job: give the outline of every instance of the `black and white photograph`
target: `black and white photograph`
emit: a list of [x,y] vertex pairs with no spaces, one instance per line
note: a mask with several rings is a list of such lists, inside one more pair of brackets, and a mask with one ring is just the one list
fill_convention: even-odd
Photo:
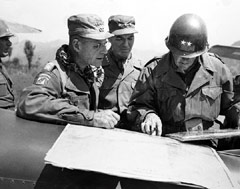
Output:
[[236,0],[116,0],[0,0],[0,189],[240,189],[240,25],[238,21],[240,17],[240,1]]

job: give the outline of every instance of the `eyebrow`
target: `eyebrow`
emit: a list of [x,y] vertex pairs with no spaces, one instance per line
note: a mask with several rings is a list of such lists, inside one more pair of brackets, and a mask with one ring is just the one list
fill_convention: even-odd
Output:
[[133,33],[132,35],[127,36],[125,37],[122,35],[115,36],[117,37],[115,38],[122,39],[126,39],[134,37]]

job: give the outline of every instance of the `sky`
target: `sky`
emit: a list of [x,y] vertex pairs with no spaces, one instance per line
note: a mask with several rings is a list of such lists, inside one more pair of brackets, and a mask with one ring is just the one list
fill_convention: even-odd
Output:
[[163,52],[167,50],[164,40],[166,38],[173,23],[180,15],[187,13],[193,13],[197,14],[203,18],[208,28],[208,38],[210,46],[218,44],[225,45],[231,45],[240,39],[240,8],[240,0],[0,0],[0,18],[10,21],[25,24],[42,30],[42,32],[37,34],[19,34],[19,39],[27,38],[33,41],[44,41],[63,40],[68,41],[67,19],[72,15],[83,13],[93,13],[98,15],[104,20],[107,31],[107,21],[109,16],[117,14],[122,14],[134,16],[136,21],[136,28],[138,32],[135,36],[135,41],[134,48],[142,50],[151,50]]

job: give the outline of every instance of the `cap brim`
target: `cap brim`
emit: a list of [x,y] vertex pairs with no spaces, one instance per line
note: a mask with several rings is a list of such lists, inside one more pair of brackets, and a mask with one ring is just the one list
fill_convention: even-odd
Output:
[[107,39],[113,36],[113,34],[111,34],[108,32],[101,32],[103,33],[93,34],[89,34],[81,35],[82,37],[87,38],[93,39],[96,40],[102,40]]
[[138,31],[132,28],[124,28],[126,29],[122,29],[116,30],[112,32],[111,33],[115,35],[120,35],[129,34],[138,33]]
[[166,38],[165,41],[165,43],[167,47],[172,53],[184,58],[193,58],[197,57],[206,52],[207,52],[208,48],[206,48],[202,51],[192,52],[181,51],[174,47],[169,44],[167,39],[169,38]]
[[0,38],[7,37],[11,37],[16,36],[12,33],[7,33],[9,34],[5,34],[1,36],[0,37]]

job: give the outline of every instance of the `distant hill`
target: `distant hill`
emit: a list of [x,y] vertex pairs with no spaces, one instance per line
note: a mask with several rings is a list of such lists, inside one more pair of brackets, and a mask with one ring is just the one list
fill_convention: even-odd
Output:
[[[37,46],[36,47],[35,52],[34,50],[33,64],[38,63],[42,64],[43,65],[52,60],[55,59],[56,50],[63,44],[67,44],[67,41],[59,40],[55,40],[57,41],[43,42],[38,42],[32,41],[33,45]],[[146,62],[156,56],[161,56],[162,52],[154,50],[144,50],[133,47],[133,51],[134,55],[135,56],[140,59],[144,62]],[[19,59],[20,63],[24,65],[28,63],[27,62],[26,56],[23,49],[24,47],[25,41],[21,41],[18,43],[13,45],[13,50],[10,59],[17,58]],[[237,41],[232,44],[232,46],[240,46],[240,41]]]
[[[65,41],[57,40],[58,41],[44,42],[36,42],[32,41],[33,45],[36,47],[34,51],[33,62],[33,64],[37,63],[37,62],[43,65],[52,60],[55,58],[56,51],[61,45],[66,43]],[[28,63],[27,62],[26,56],[24,52],[24,46],[26,41],[22,41],[18,43],[13,45],[13,50],[10,59],[17,58],[19,59],[20,63],[20,64],[24,65]]]
[[[63,44],[65,44],[68,42],[60,40],[55,40],[57,41],[43,42],[36,42],[32,41],[33,45],[37,46],[36,47],[34,51],[33,64],[39,64],[44,65],[48,62],[54,59],[55,59],[56,50]],[[18,58],[20,64],[25,65],[27,64],[27,61],[26,56],[23,49],[26,41],[21,41],[18,43],[13,45],[13,50],[10,59]],[[133,50],[134,56],[140,59],[144,62],[146,62],[156,56],[160,56],[161,54],[160,52],[149,50],[142,50],[133,48]]]
[[240,41],[237,41],[233,43],[232,46],[240,46]]

